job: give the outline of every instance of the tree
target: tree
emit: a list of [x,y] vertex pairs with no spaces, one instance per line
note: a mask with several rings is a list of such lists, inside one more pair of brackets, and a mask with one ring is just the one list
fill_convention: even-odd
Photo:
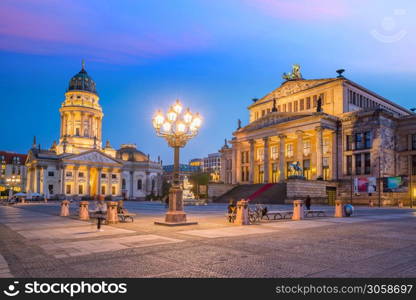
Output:
[[190,176],[189,180],[192,184],[193,186],[192,190],[194,194],[200,196],[205,194],[198,195],[198,187],[202,185],[206,185],[209,183],[210,179],[210,175],[207,173],[197,172],[199,173],[194,173]]

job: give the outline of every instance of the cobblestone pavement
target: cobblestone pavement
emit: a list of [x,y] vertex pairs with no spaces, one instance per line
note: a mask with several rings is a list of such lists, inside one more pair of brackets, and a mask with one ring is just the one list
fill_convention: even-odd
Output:
[[[76,216],[77,203],[71,203],[71,217],[59,217],[59,203],[48,203],[20,204],[13,207],[0,205],[0,277],[216,277],[416,277],[416,210],[392,208],[356,208],[355,216],[348,218],[333,218],[333,207],[315,207],[326,211],[327,217],[310,218],[300,221],[283,220],[275,221],[263,221],[256,225],[238,226],[227,223],[224,214],[227,205],[217,204],[186,208],[189,221],[198,221],[198,225],[182,227],[167,227],[154,225],[154,221],[163,219],[165,207],[159,203],[139,202],[126,202],[125,206],[137,215],[134,222],[103,226],[104,231],[98,232],[93,221],[79,221]],[[278,205],[269,209],[290,209],[290,206]]]

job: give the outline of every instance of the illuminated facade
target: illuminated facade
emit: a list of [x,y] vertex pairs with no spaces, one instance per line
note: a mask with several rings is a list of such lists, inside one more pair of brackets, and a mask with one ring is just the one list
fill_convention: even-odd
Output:
[[26,155],[12,152],[4,151],[0,151],[0,195],[5,196],[5,197],[9,195],[8,190],[10,189],[15,192],[19,192],[25,190],[26,180],[26,169],[25,165]]
[[[334,78],[305,80],[299,73],[289,77],[277,88],[259,100],[255,99],[249,107],[249,124],[242,127],[240,121],[230,146],[226,145],[221,149],[221,180],[227,184],[245,184],[286,183],[297,175],[290,165],[295,164],[301,167],[302,176],[308,180],[302,182],[305,192],[300,196],[306,196],[309,185],[315,182],[321,187],[320,198],[325,198],[325,191],[333,190],[337,198],[351,199],[351,181],[358,177],[375,177],[379,183],[381,178],[392,176],[407,176],[412,178],[416,170],[416,117],[412,112],[342,76],[343,70],[338,70],[338,76]],[[381,196],[386,201],[392,194],[372,195],[362,193],[352,197],[358,201],[370,196]],[[401,194],[406,199],[406,193]]]
[[45,197],[64,196],[76,196],[93,197],[97,195],[101,195],[117,197],[121,196],[132,199],[141,199],[150,194],[156,195],[160,194],[162,167],[160,162],[151,161],[149,156],[137,150],[135,144],[124,144],[119,150],[113,149],[108,141],[103,148],[102,143],[102,120],[104,115],[101,108],[95,82],[88,74],[83,63],[81,71],[71,78],[65,97],[60,109],[61,125],[59,143],[54,143],[49,150],[41,149],[35,142],[29,152],[26,164],[28,171],[26,188],[27,192],[34,192],[45,195]]

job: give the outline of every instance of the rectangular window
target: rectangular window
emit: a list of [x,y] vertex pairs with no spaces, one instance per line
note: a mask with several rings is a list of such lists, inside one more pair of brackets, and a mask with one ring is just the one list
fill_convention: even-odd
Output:
[[72,172],[66,172],[66,177],[72,177]]
[[104,195],[105,195],[105,186],[102,186],[101,189],[101,194]]
[[288,103],[288,112],[292,112],[292,103]]
[[112,179],[117,179],[117,174],[112,174]]
[[329,157],[323,157],[322,159],[322,163],[324,168],[328,168],[329,166]]
[[365,153],[364,158],[365,162],[364,171],[365,174],[371,174],[371,154],[369,153]]
[[311,150],[311,143],[309,139],[307,140],[303,140],[303,154],[304,156],[308,156],[310,154]]
[[49,184],[51,185],[48,185],[48,190],[50,195],[53,194],[54,194],[54,188],[53,184]]
[[316,108],[317,106],[317,97],[315,94],[313,97],[313,108]]
[[264,110],[262,110],[261,113],[262,117],[265,115],[266,111]]
[[362,170],[361,169],[362,163],[361,154],[356,154],[355,157],[355,173],[356,175],[360,175],[362,174]]
[[325,94],[323,93],[322,92],[319,96],[319,97],[321,100],[321,104],[324,105],[325,103]]
[[412,155],[412,168],[411,173],[412,175],[416,175],[416,155]]
[[78,175],[79,178],[84,178],[84,173],[83,172],[79,172]]
[[54,172],[52,171],[48,171],[48,175],[49,177],[53,177],[54,176]]
[[353,136],[351,135],[347,135],[346,138],[346,150],[349,151],[354,149],[352,149],[353,147]]
[[293,157],[293,144],[291,143],[287,144],[286,145],[286,157]]
[[346,171],[347,175],[352,175],[352,157],[351,155],[347,155],[346,158]]
[[272,146],[271,149],[271,159],[274,160],[278,159],[278,147],[276,146]]
[[276,163],[272,163],[272,182],[278,182],[279,178],[278,177],[278,164]]
[[257,160],[259,161],[263,161],[264,155],[264,148],[258,148],[257,151]]
[[283,104],[283,112],[286,112],[286,109],[287,105],[285,104]]
[[78,190],[79,188],[78,193],[78,194],[82,195],[83,193],[83,185],[79,185]]
[[411,140],[412,144],[412,150],[416,150],[416,134],[412,134]]
[[112,195],[116,195],[116,187],[114,186],[112,186]]
[[303,160],[303,175],[306,179],[310,180],[311,178],[311,172],[310,161],[308,158],[307,160]]
[[308,97],[306,99],[306,108],[307,110],[311,108],[311,99],[312,98]]
[[104,180],[107,176],[107,174],[103,173],[101,175],[102,180],[103,178]]
[[66,194],[71,194],[71,185],[66,185]]
[[294,112],[297,112],[298,110],[298,101],[295,101],[294,104]]
[[298,110],[303,111],[304,109],[304,99],[300,99],[300,109]]
[[363,134],[361,133],[356,133],[355,136],[355,148],[356,150],[363,149],[364,147],[363,138]]
[[364,133],[364,148],[366,149],[370,149],[372,147],[371,143],[372,145],[371,131],[368,131]]

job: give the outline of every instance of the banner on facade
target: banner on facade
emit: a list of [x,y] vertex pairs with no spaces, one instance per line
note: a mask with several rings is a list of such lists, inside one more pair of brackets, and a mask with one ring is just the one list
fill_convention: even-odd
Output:
[[406,176],[396,176],[392,177],[389,177],[383,178],[383,192],[407,192],[408,184],[408,177]]
[[367,193],[372,194],[370,193],[375,193],[377,189],[377,181],[375,177],[358,177],[354,178],[354,190],[355,194],[363,193]]

